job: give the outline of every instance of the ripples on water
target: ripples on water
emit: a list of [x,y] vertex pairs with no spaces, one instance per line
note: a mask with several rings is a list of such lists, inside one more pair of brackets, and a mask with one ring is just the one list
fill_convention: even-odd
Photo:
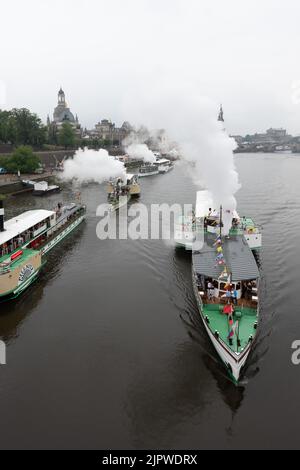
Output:
[[[96,206],[106,200],[104,186],[92,185],[82,187],[82,196],[88,208],[86,223],[49,255],[47,266],[35,285],[14,303],[1,305],[0,337],[8,343],[7,366],[0,368],[0,409],[2,426],[1,447],[166,448],[297,447],[298,397],[300,370],[290,364],[291,342],[300,336],[300,319],[297,302],[300,245],[299,241],[300,191],[298,181],[300,170],[300,157],[296,155],[244,155],[235,156],[242,186],[237,196],[240,215],[251,215],[263,228],[263,250],[259,259],[262,281],[261,324],[257,343],[249,360],[242,386],[236,387],[231,384],[205,333],[198,315],[191,285],[191,254],[173,249],[172,245],[159,240],[119,241],[99,241],[96,236]],[[196,189],[180,164],[170,174],[142,179],[142,202],[146,204],[167,202],[194,203]],[[69,201],[75,196],[67,184],[62,194],[43,199],[28,195],[12,197],[7,201],[6,216],[10,217],[28,208],[53,207],[60,198]]]

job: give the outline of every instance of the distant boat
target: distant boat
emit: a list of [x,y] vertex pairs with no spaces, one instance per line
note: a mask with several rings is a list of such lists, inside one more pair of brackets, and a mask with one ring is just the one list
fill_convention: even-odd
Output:
[[174,163],[169,160],[165,158],[160,158],[156,160],[156,164],[158,164],[158,170],[160,174],[163,174],[168,172],[174,168]]
[[280,145],[275,147],[275,153],[292,153],[292,150],[290,146],[288,145]]
[[34,185],[33,190],[33,194],[39,196],[44,196],[49,194],[56,193],[61,191],[61,189],[59,186],[55,185],[48,185],[48,182],[44,181],[40,181],[42,182],[35,182]]
[[36,183],[36,181],[28,180],[22,180],[23,187],[24,186],[28,188],[32,188],[33,190],[33,188]]
[[107,190],[108,194],[108,199],[110,203],[110,211],[112,212],[116,211],[127,204],[131,198],[131,196],[139,196],[140,192],[140,187],[136,175],[127,174],[123,176],[109,182]]
[[141,166],[139,171],[138,176],[141,177],[151,176],[159,174],[158,164],[156,163],[146,163],[145,165]]
[[108,195],[112,195],[114,192],[116,188],[116,184],[119,182],[122,188],[127,188],[129,193],[131,197],[136,197],[140,196],[141,190],[141,188],[138,179],[138,175],[126,173],[125,175],[119,178],[111,179],[108,183],[107,187],[107,191]]

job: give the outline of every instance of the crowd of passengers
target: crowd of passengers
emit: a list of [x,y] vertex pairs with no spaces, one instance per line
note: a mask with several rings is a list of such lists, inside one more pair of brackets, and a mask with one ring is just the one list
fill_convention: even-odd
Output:
[[[237,306],[238,300],[238,290],[242,289],[242,295],[241,297],[248,300],[252,300],[253,290],[256,286],[256,281],[248,281],[240,283],[235,287],[235,285],[229,283],[225,285],[224,292],[220,297],[226,301],[226,303],[232,303]],[[213,302],[216,299],[215,294],[215,288],[218,288],[218,283],[214,284],[213,280],[208,280],[206,286],[206,294],[208,299]]]
[[45,221],[44,221],[35,225],[29,229],[23,232],[0,246],[0,257],[4,256],[5,255],[13,253],[16,250],[24,245],[24,243],[29,242],[34,236],[34,232],[35,232],[43,226],[45,225]]

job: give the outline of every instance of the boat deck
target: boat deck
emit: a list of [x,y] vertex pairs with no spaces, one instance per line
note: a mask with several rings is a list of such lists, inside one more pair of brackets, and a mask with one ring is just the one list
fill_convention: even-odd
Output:
[[37,251],[32,249],[27,249],[18,248],[13,252],[0,258],[0,263],[4,263],[9,261],[10,260],[12,255],[22,249],[23,253],[10,264],[10,269],[13,270],[19,267],[19,265],[24,264],[24,262],[35,254],[37,253]]
[[227,346],[234,352],[241,351],[241,349],[246,347],[249,341],[249,336],[255,337],[256,333],[255,324],[257,320],[257,310],[253,308],[238,306],[235,309],[233,317],[234,322],[238,320],[239,324],[239,337],[241,345],[239,349],[237,345],[237,334],[234,335],[232,339],[232,345],[230,345],[228,336],[229,334],[230,328],[227,315],[223,313],[224,304],[214,304],[203,304],[203,311],[204,317],[207,316],[209,320],[209,325],[208,325],[212,332],[218,331],[220,337]]

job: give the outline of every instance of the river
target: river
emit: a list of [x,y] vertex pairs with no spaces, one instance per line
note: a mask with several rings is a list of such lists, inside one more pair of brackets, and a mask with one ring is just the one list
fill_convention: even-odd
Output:
[[[242,186],[237,195],[239,214],[252,216],[263,228],[263,248],[260,259],[262,281],[261,318],[258,340],[250,357],[241,386],[235,387],[229,380],[199,320],[191,283],[191,259],[189,254],[175,251],[173,245],[159,240],[99,240],[96,235],[98,205],[106,200],[105,188],[95,184],[81,188],[83,202],[87,204],[87,220],[81,227],[50,253],[48,261],[37,282],[13,303],[0,304],[0,338],[7,344],[7,364],[0,367],[0,448],[76,448],[127,449],[190,448],[299,448],[298,426],[299,412],[300,367],[291,363],[291,343],[300,338],[300,314],[296,296],[299,286],[300,240],[299,235],[300,213],[300,156],[291,154],[241,154],[235,156]],[[173,171],[165,175],[143,178],[141,201],[148,206],[152,203],[194,203],[196,189],[181,163]],[[6,202],[6,218],[32,208],[52,208],[58,200],[71,201],[75,191],[66,184],[62,193],[45,198],[35,198],[29,194],[10,197]]]

